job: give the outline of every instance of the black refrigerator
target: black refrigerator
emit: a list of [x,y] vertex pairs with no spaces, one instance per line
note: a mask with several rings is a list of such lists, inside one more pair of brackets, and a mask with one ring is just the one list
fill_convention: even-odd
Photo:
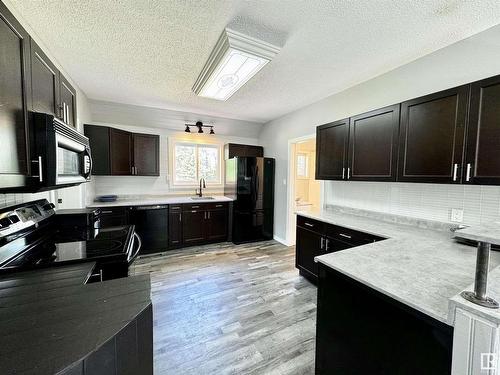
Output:
[[274,189],[275,159],[271,158],[255,157],[237,157],[226,160],[225,195],[233,199],[232,230],[232,240],[235,244],[265,240],[273,239],[274,200]]

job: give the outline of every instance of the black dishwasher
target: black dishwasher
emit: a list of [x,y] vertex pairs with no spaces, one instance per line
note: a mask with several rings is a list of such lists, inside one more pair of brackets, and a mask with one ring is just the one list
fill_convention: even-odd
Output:
[[152,206],[135,206],[130,208],[130,223],[135,225],[135,229],[142,241],[142,247],[139,254],[149,254],[168,250],[168,205],[154,205]]

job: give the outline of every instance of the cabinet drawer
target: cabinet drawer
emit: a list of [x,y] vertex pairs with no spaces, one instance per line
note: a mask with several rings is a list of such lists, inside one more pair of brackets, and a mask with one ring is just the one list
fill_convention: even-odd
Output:
[[183,204],[182,207],[183,211],[203,210],[206,210],[207,206],[207,204],[205,203],[195,203],[191,204],[191,203],[189,204]]
[[210,210],[223,209],[227,208],[227,203],[215,202],[213,203],[209,203],[206,208]]
[[354,246],[358,246],[377,241],[384,239],[381,237],[366,233],[334,225],[326,225],[325,232],[327,236],[333,239],[340,241],[345,242]]
[[323,234],[325,225],[323,222],[308,218],[298,215],[297,218],[297,226],[314,231],[318,233]]
[[101,227],[106,227],[126,225],[128,224],[128,215],[126,207],[100,207],[101,211],[100,220]]

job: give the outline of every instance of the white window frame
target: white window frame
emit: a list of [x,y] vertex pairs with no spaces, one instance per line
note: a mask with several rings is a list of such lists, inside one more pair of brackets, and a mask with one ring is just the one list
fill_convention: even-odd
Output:
[[[169,184],[172,189],[176,189],[199,187],[199,173],[198,146],[204,146],[216,148],[218,152],[218,163],[217,167],[218,175],[218,179],[216,182],[212,181],[206,181],[207,187],[223,187],[223,159],[222,161],[223,153],[223,143],[215,141],[203,139],[200,140],[169,138],[169,156],[170,162],[168,163],[170,168],[169,179]],[[176,145],[180,145],[178,144],[189,146],[196,146],[196,182],[182,182],[176,181],[175,171],[176,169],[176,157],[175,153]]]
[[[298,179],[309,179],[310,169],[310,160],[309,153],[305,152],[297,152],[296,154],[295,167],[296,171],[295,171],[297,180]],[[305,175],[299,175],[298,167],[298,163],[299,157],[304,157],[305,159]]]

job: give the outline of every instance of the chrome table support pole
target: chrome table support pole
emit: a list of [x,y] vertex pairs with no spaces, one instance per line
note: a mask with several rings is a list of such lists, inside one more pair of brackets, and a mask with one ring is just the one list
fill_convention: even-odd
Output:
[[498,302],[487,296],[487,286],[491,244],[484,242],[478,242],[476,265],[474,288],[474,292],[466,291],[461,293],[462,297],[469,301],[484,307],[493,308],[499,308]]

